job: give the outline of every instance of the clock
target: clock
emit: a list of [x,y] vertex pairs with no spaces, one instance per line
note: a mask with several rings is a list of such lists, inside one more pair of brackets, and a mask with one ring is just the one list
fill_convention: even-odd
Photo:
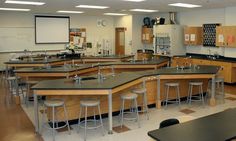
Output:
[[107,25],[106,20],[102,20],[101,23],[102,26],[105,27]]

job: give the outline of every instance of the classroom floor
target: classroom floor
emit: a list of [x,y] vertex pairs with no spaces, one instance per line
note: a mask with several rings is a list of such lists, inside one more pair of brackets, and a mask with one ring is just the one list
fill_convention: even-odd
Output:
[[[168,118],[178,118],[182,122],[184,122],[204,116],[218,112],[222,111],[229,108],[236,108],[236,85],[225,85],[225,92],[227,93],[224,100],[218,96],[217,106],[213,107],[209,107],[208,105],[202,106],[202,104],[198,102],[195,102],[190,106],[182,102],[181,108],[174,104],[168,105],[168,108],[163,108],[158,110],[154,108],[150,108],[149,115],[151,119],[147,120],[145,114],[141,114],[140,117],[141,128],[138,128],[137,122],[131,121],[125,121],[125,125],[124,128],[120,129],[118,117],[117,116],[113,117],[114,121],[113,120],[114,132],[111,136],[107,134],[107,118],[103,119],[104,124],[105,128],[105,136],[102,135],[100,129],[94,130],[89,130],[87,140],[90,141],[121,141],[125,140],[136,141],[148,141],[153,140],[147,136],[147,132],[158,128],[161,121]],[[28,107],[24,105],[21,106],[13,104],[9,104],[5,102],[5,96],[6,92],[1,82],[0,89],[1,91],[0,98],[0,116],[1,125],[0,132],[0,141],[52,141],[51,132],[46,129],[43,130],[42,136],[36,135],[34,132],[34,127],[32,123],[33,119],[33,103],[32,101]],[[56,137],[56,141],[83,141],[84,132],[82,128],[78,134],[76,125],[71,125],[72,131],[70,136],[67,131],[57,132]]]

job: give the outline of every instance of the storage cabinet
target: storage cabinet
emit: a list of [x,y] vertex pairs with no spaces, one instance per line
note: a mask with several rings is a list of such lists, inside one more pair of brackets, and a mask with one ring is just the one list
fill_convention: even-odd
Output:
[[153,28],[142,27],[142,33],[141,36],[142,34],[141,40],[142,38],[142,43],[148,44],[152,44],[153,42]]
[[[209,65],[220,66],[221,68],[217,74],[219,76],[220,76],[224,77],[224,81],[228,83],[235,83],[236,81],[236,76],[234,72],[236,68],[234,67],[236,67],[236,63],[226,62],[211,60],[200,59],[192,58],[187,58],[191,60],[192,61],[190,61],[192,65]],[[182,57],[174,57],[173,59],[172,57],[172,61],[171,65],[172,67],[176,67],[178,63],[179,66],[186,64],[186,58]]]
[[232,47],[236,47],[236,26],[220,26],[222,27],[217,27],[216,30],[216,44],[217,46]]
[[203,31],[202,27],[185,27],[184,30],[184,44],[187,45],[202,45],[203,39]]

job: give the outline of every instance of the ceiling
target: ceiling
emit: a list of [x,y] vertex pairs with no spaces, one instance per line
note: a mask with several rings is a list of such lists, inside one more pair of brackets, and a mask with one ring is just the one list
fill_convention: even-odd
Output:
[[[83,15],[101,15],[106,12],[116,12],[130,14],[145,14],[147,13],[134,12],[130,12],[129,9],[139,8],[140,9],[148,9],[159,10],[159,12],[176,12],[192,10],[208,9],[215,8],[222,8],[232,6],[236,6],[236,0],[147,0],[143,2],[130,2],[119,0],[23,0],[26,1],[35,1],[46,2],[46,4],[41,6],[22,5],[10,4],[4,4],[5,0],[1,0],[0,3],[0,7],[9,8],[24,8],[31,9],[31,12],[35,14],[54,14],[59,10],[70,10],[84,11]],[[187,8],[180,8],[168,6],[168,4],[173,3],[178,3],[176,2],[187,3],[202,5],[202,7],[200,8],[195,8],[191,9]],[[80,5],[82,4],[91,5],[109,6],[111,8],[101,10],[89,9],[76,8],[75,6]]]

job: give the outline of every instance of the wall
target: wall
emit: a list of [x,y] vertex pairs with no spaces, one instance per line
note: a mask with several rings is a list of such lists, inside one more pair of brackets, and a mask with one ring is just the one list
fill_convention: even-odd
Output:
[[[223,25],[236,25],[236,19],[233,17],[235,17],[236,7],[229,7],[225,8],[217,9],[203,10],[199,10],[187,12],[179,12],[177,15],[178,20],[181,25],[194,26],[202,26],[202,24],[209,23],[220,23]],[[236,48],[228,48],[220,47],[216,48],[212,47],[205,47],[201,46],[195,47],[191,46],[187,46],[187,52],[190,53],[207,54],[211,53],[212,54],[217,53],[223,56],[228,57],[234,57],[235,59],[236,53]]]
[[132,52],[132,29],[133,31],[132,26],[132,15],[126,15],[128,16],[116,17],[115,17],[114,21],[114,25],[115,29],[117,27],[124,27],[126,28],[125,35],[125,54],[131,54]]
[[[97,46],[96,48],[97,43],[103,45],[105,41],[106,42],[112,50],[113,53],[114,51],[114,18],[110,16],[89,16],[72,14],[71,16],[70,14],[70,23],[72,28],[86,28],[87,43],[88,42],[92,42],[93,46],[93,48],[86,51],[88,53],[92,55],[96,55],[97,53]],[[0,30],[3,29],[8,29],[12,31],[11,29],[20,29],[24,30],[25,29],[32,30],[32,32],[34,32],[34,15],[30,13],[20,12],[2,12],[1,10],[0,15]],[[42,50],[57,50],[64,49],[65,44],[50,44],[36,45],[34,42],[34,33],[29,33],[32,36],[31,39],[23,38],[21,39],[28,43],[23,47],[15,46],[8,46],[9,50],[19,51],[23,51],[23,49],[27,49],[31,51]],[[0,67],[3,67],[3,62],[7,61],[10,57],[9,53],[0,53]],[[105,20],[107,24],[106,25],[105,27],[97,26],[97,20],[101,20],[101,19]],[[0,33],[0,37],[4,37],[3,33]],[[0,47],[0,52],[1,52],[1,48]],[[4,43],[7,44],[9,43]]]

